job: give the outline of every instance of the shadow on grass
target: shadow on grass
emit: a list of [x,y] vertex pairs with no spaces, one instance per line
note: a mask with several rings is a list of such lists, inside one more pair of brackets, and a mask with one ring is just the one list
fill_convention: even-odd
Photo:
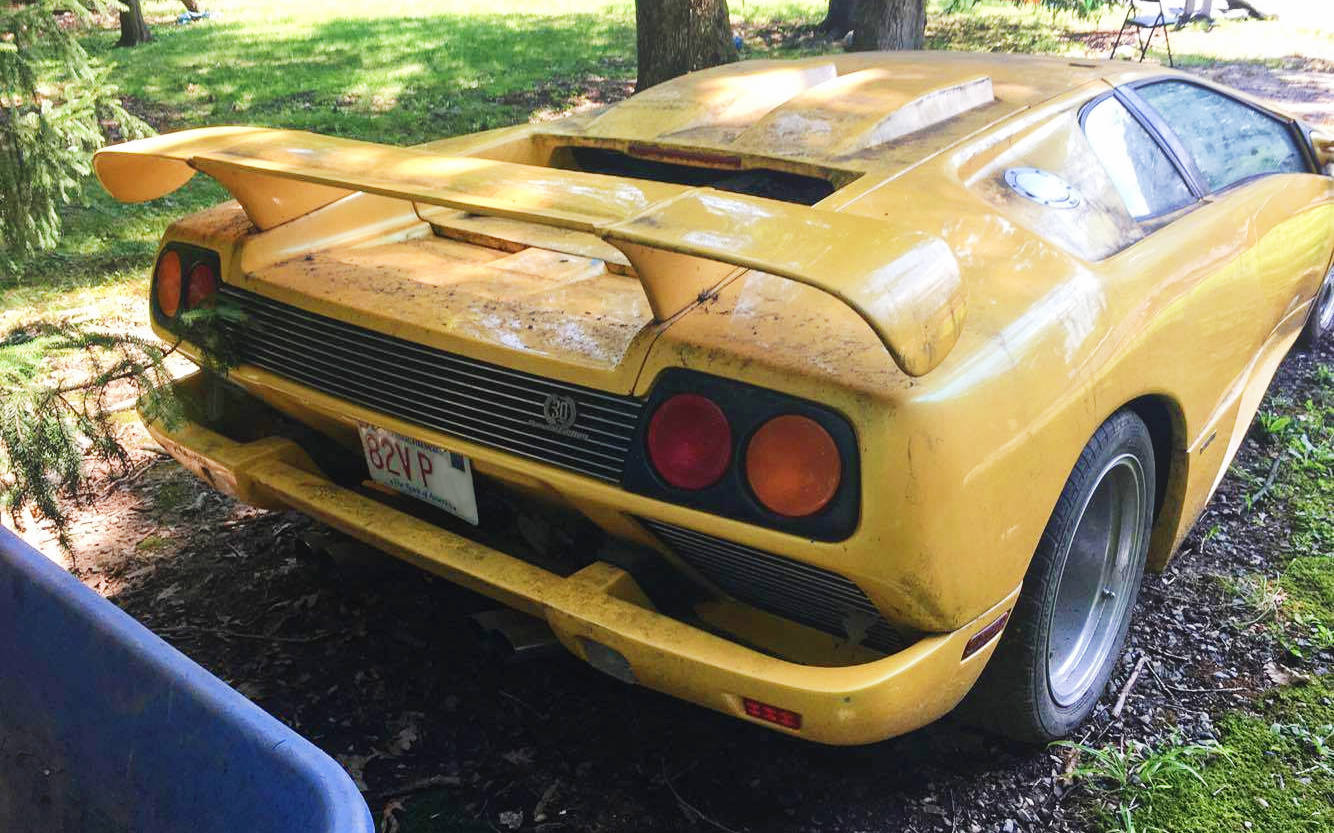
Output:
[[968,51],[1017,53],[1063,53],[1071,50],[1072,44],[1069,32],[1062,26],[1053,24],[1047,17],[1029,14],[997,16],[958,14],[929,19],[926,37],[926,48]]
[[138,102],[153,102],[153,109],[141,108],[162,129],[235,122],[303,129],[391,143],[412,143],[526,121],[537,108],[561,107],[578,98],[589,82],[632,77],[634,64],[634,20],[625,14],[579,14],[552,16],[504,14],[329,20],[267,31],[229,21],[162,31],[154,42],[131,50],[111,50],[111,33],[99,33],[89,47],[117,66],[117,80],[123,93]]

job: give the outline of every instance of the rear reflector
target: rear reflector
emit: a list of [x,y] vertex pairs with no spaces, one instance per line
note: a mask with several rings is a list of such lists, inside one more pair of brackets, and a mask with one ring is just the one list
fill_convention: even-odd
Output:
[[966,659],[986,645],[1003,630],[1008,620],[1011,611],[1007,611],[998,618],[973,635],[967,642],[963,650],[962,659]]
[[748,716],[762,720],[793,730],[800,730],[802,723],[802,717],[799,713],[770,705],[748,698],[743,698],[743,707]]

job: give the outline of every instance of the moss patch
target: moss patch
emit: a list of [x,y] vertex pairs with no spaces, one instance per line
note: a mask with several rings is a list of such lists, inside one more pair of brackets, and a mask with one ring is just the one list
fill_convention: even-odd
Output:
[[1327,681],[1317,679],[1308,684],[1272,693],[1262,702],[1260,714],[1231,713],[1218,722],[1222,742],[1230,754],[1200,767],[1201,781],[1181,774],[1135,818],[1135,828],[1142,831],[1159,830],[1175,833],[1212,833],[1249,830],[1258,833],[1312,833],[1334,829],[1334,751],[1329,744],[1334,741],[1334,702]]

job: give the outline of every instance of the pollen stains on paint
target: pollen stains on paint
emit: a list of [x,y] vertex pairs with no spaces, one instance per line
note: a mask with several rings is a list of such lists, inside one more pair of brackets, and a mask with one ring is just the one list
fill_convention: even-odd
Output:
[[711,294],[707,301],[679,318],[660,337],[659,350],[666,349],[679,356],[683,364],[705,370],[724,363],[734,370],[744,369],[749,379],[763,385],[757,375],[783,381],[781,385],[788,388],[794,379],[813,385],[843,386],[853,395],[875,395],[905,387],[908,383],[869,326],[841,301],[815,288],[759,272],[750,272]]
[[427,237],[379,245],[333,249],[306,254],[268,266],[246,276],[255,289],[303,304],[315,299],[335,314],[385,332],[449,349],[457,338],[587,366],[617,368],[625,360],[640,333],[652,323],[652,315],[638,280],[610,272],[600,259],[529,248],[508,252],[437,237]]
[[238,202],[231,200],[183,218],[172,225],[170,235],[186,239],[196,244],[213,248],[222,248],[233,243],[237,240],[256,231],[250,220]]

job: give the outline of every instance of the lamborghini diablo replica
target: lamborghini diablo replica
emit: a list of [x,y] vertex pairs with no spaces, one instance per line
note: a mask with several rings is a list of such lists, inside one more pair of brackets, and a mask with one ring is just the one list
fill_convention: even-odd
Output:
[[1329,138],[1232,90],[1152,66],[986,55],[904,52],[745,62],[681,77],[595,113],[402,148],[281,130],[235,127],[192,130],[107,148],[94,161],[102,184],[122,201],[154,200],[203,171],[236,199],[173,224],[164,235],[151,290],[152,323],[163,339],[179,340],[189,309],[228,305],[227,336],[242,360],[222,384],[189,377],[179,389],[201,405],[185,423],[149,425],[165,449],[215,487],[257,506],[292,508],[540,620],[574,654],[611,675],[815,742],[870,743],[927,724],[961,703],[996,729],[1034,741],[1066,735],[1094,708],[1119,654],[1144,568],[1162,569],[1227,469],[1277,365],[1297,339],[1315,340],[1334,327],[1334,155]]

